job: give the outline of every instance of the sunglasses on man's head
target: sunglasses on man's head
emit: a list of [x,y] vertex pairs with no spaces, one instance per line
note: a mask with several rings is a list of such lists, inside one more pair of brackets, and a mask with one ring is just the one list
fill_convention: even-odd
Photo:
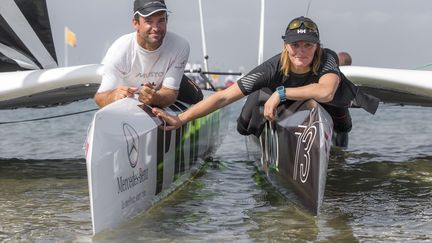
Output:
[[317,27],[316,24],[310,21],[298,20],[293,20],[288,26],[289,29],[292,30],[300,28],[303,25],[310,30],[315,32],[317,31]]

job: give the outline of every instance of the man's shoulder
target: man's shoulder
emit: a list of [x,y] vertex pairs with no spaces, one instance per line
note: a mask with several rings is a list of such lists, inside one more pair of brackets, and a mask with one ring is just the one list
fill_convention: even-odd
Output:
[[133,44],[135,36],[135,33],[130,33],[122,36],[121,36],[114,41],[108,50],[102,62],[102,63],[106,64],[110,62],[117,62],[122,61],[125,56],[129,55],[130,52],[133,48]]
[[134,39],[135,39],[136,33],[134,32],[126,34],[125,34],[119,37],[114,41],[112,45],[114,46],[117,45],[126,45],[132,43],[133,43]]

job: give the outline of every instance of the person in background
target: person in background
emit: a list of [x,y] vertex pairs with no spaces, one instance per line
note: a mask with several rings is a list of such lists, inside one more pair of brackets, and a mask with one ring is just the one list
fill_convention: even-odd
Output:
[[[236,79],[235,78],[233,75],[230,75],[226,76],[226,77],[224,81],[224,88],[226,88],[234,84]],[[230,73],[234,72],[232,70],[228,70],[229,74]]]
[[188,42],[178,35],[167,31],[167,23],[168,19],[167,10],[164,0],[135,0],[132,24],[135,32],[121,36],[111,46],[103,59],[104,69],[101,84],[94,98],[99,107],[103,107],[115,101],[128,97],[133,97],[137,92],[139,101],[152,106],[165,107],[174,103],[178,96],[180,90],[186,92],[185,97],[197,97],[201,100],[202,94],[200,89],[183,74],[189,55],[190,48]]
[[[341,74],[338,65],[338,58],[335,52],[321,47],[317,25],[310,19],[302,16],[292,20],[288,25],[283,40],[282,52],[271,58],[255,68],[232,85],[223,91],[217,92],[177,116],[170,115],[161,109],[153,108],[153,113],[168,122],[167,130],[172,130],[191,120],[204,116],[245,96],[249,95],[238,121],[238,130],[242,135],[252,134],[259,136],[262,130],[263,124],[257,124],[251,131],[249,122],[252,115],[258,113],[256,95],[261,89],[266,89],[270,92],[269,97],[265,102],[262,116],[269,121],[275,120],[276,110],[281,103],[312,99],[318,102],[334,117],[340,107],[349,107],[353,102],[374,114],[378,106],[378,100],[368,99],[356,86],[346,79],[341,79]],[[335,121],[335,130],[349,132],[352,124],[345,124]]]
[[349,53],[345,52],[339,52],[338,55],[339,62],[339,66],[348,66],[352,64],[352,59]]
[[[348,133],[351,129],[344,129],[341,131],[335,131],[333,138],[333,144],[340,147],[345,148],[348,146],[348,142],[349,138]],[[334,122],[336,120],[341,123],[346,124],[351,124],[351,128],[352,127],[352,123],[350,113],[348,107],[340,107],[336,112],[335,110],[335,114],[333,118]],[[342,51],[338,53],[339,66],[348,66],[352,64],[352,59],[349,53]],[[342,78],[346,79],[346,78],[342,73]]]

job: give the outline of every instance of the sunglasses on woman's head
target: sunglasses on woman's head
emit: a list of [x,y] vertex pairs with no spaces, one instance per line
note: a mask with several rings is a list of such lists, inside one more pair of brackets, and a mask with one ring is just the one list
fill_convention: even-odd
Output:
[[297,20],[293,20],[288,26],[289,29],[292,30],[300,28],[303,25],[310,30],[315,32],[317,31],[317,27],[316,24],[310,21]]

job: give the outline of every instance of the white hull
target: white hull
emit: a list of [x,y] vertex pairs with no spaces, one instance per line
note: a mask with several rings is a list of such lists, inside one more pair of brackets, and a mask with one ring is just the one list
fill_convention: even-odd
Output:
[[23,71],[0,73],[0,79],[2,83],[0,90],[0,109],[5,108],[10,108],[28,106],[34,107],[41,106],[48,104],[54,105],[61,104],[93,96],[99,86],[101,80],[103,68],[101,64],[88,65],[42,70]]
[[[217,111],[203,118],[191,122],[175,131],[165,132],[157,127],[163,123],[157,118],[151,115],[147,107],[143,109],[138,106],[139,102],[131,98],[127,98],[109,105],[96,113],[88,133],[87,148],[87,161],[93,229],[95,234],[103,230],[112,228],[129,220],[150,207],[156,202],[177,188],[199,168],[204,158],[211,153],[220,142],[221,131],[226,131],[226,110]],[[177,109],[172,105],[169,110]]]
[[428,106],[432,106],[432,71],[417,70],[399,69],[352,66],[341,66],[341,71],[346,75],[349,80],[358,85],[367,92],[379,98],[384,102],[389,103]]

